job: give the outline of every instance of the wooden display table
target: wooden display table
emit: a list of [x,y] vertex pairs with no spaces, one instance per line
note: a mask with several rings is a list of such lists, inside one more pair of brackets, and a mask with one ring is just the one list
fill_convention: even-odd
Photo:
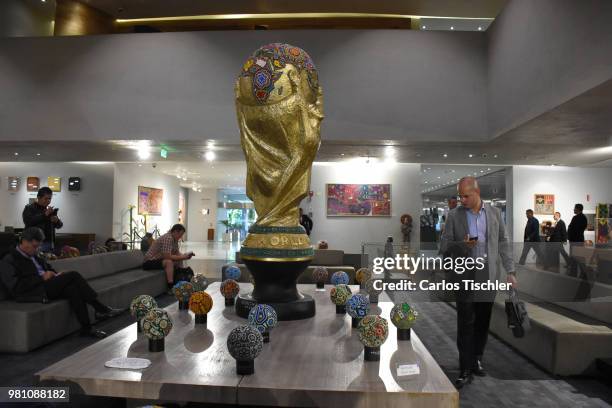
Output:
[[[381,348],[380,362],[365,362],[361,343],[348,315],[337,315],[329,297],[329,285],[324,292],[317,292],[314,285],[299,285],[299,290],[314,297],[317,310],[315,318],[281,323],[271,333],[271,339],[255,362],[255,375],[238,377],[234,360],[227,351],[226,340],[231,329],[247,322],[235,315],[233,307],[226,308],[219,292],[219,283],[212,283],[208,291],[215,299],[206,328],[194,328],[194,315],[187,311],[179,311],[177,303],[166,308],[173,320],[174,327],[166,339],[165,352],[148,353],[146,336],[138,333],[134,324],[35,374],[41,383],[56,385],[70,382],[72,393],[80,392],[88,395],[143,399],[274,406],[421,407],[459,407],[458,393],[414,332],[410,342],[397,342],[395,327],[390,323],[388,340]],[[106,361],[121,356],[148,358],[153,364],[145,370],[122,370],[103,367]],[[392,303],[382,302],[371,307],[371,314],[379,314],[388,319]],[[419,375],[398,376],[397,366],[417,364],[420,371]],[[250,284],[241,283],[241,292],[251,291]]]

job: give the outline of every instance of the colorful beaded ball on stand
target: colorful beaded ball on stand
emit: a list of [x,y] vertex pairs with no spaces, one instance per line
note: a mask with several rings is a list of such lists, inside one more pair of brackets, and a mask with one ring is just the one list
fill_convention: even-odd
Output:
[[331,278],[331,283],[334,285],[339,285],[341,284],[348,285],[350,279],[347,273],[343,271],[338,271],[333,274]]
[[336,306],[336,314],[342,314],[346,313],[346,303],[351,296],[352,292],[349,286],[344,284],[340,284],[333,287],[330,291],[330,298]]
[[411,328],[415,322],[418,316],[418,312],[415,311],[408,303],[404,302],[404,303],[394,305],[390,313],[390,317],[391,321],[397,328],[397,340],[410,340]]
[[143,332],[149,339],[149,351],[153,352],[164,351],[164,339],[170,332],[173,326],[172,321],[165,310],[158,308],[153,308],[147,313],[141,321],[141,324]]
[[248,321],[250,325],[258,329],[262,335],[265,343],[268,343],[270,338],[270,331],[277,325],[278,321],[277,313],[271,306],[264,304],[256,304],[250,311],[248,317]]
[[202,274],[197,274],[192,277],[191,282],[194,291],[202,291],[206,290],[209,284],[209,282],[207,278]]
[[207,314],[211,309],[213,305],[213,300],[211,296],[207,293],[203,291],[197,291],[193,292],[189,300],[189,308],[195,315],[195,324],[205,324],[207,319]]
[[141,329],[140,320],[142,320],[148,311],[158,306],[156,300],[152,296],[148,295],[137,295],[132,301],[130,305],[130,312],[132,316],[136,319],[137,323],[137,331],[139,332],[143,331]]
[[243,325],[235,328],[231,331],[227,339],[227,347],[229,352],[237,362],[237,375],[248,375],[254,373],[254,359],[261,353],[263,346],[263,337],[259,330],[252,326]]
[[188,305],[189,299],[193,291],[193,285],[189,282],[184,281],[180,281],[175,284],[173,288],[173,292],[175,296],[179,303],[179,310],[188,310]]
[[241,275],[241,271],[239,267],[235,265],[231,265],[225,269],[225,278],[227,279],[231,279],[237,281],[240,279]]
[[361,320],[358,327],[359,331],[359,339],[364,346],[364,358],[368,361],[380,361],[380,347],[386,340],[388,336],[388,323],[386,319],[376,315],[368,315]]
[[372,273],[370,269],[368,268],[361,268],[357,270],[355,277],[356,277],[356,281],[359,283],[361,288],[363,289],[366,281],[372,277]]
[[312,277],[316,284],[317,289],[323,289],[324,287],[325,282],[327,282],[329,276],[329,272],[328,271],[325,267],[319,266],[314,269],[312,273]]
[[225,300],[225,306],[233,306],[235,301],[235,297],[239,294],[239,287],[238,283],[234,280],[230,279],[225,279],[220,286],[220,293],[224,296]]
[[367,315],[369,308],[369,300],[365,295],[361,294],[355,294],[348,299],[346,303],[346,308],[347,312],[352,318],[352,327],[357,328],[359,321]]
[[[374,303],[374,304],[378,303],[379,295],[383,292],[382,287],[382,280],[375,278],[369,278],[365,283],[365,290],[369,297],[370,303]],[[379,287],[380,289],[375,288]]]

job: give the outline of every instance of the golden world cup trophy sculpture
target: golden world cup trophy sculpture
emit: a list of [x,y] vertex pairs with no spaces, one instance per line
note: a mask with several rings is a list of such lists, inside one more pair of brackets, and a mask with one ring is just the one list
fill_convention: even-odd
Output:
[[257,303],[267,303],[276,310],[279,320],[294,320],[312,317],[315,313],[315,304],[310,296],[299,293],[296,284],[298,277],[313,259],[314,251],[306,232],[299,222],[299,204],[309,191],[312,165],[320,144],[320,124],[323,117],[322,94],[316,69],[309,55],[302,49],[286,44],[274,43],[259,48],[246,60],[235,86],[237,115],[241,136],[241,143],[247,162],[246,194],[253,201],[258,217],[242,244],[240,256],[254,278],[253,293],[240,295],[236,303],[237,315],[247,317],[251,307]]

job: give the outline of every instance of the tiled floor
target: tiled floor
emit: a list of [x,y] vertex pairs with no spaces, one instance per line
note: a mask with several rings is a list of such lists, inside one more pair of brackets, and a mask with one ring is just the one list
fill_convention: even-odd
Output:
[[203,274],[213,281],[221,279],[221,267],[226,263],[235,261],[235,254],[240,248],[240,242],[231,242],[210,241],[206,242],[186,242],[181,245],[181,252],[186,252],[193,251],[196,255],[190,260],[185,262],[185,266],[190,266],[196,274]]

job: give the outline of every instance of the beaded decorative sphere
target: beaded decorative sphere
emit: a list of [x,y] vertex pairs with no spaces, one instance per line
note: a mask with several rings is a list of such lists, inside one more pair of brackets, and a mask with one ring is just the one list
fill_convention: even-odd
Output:
[[375,288],[374,286],[374,282],[380,279],[374,278],[369,278],[365,283],[365,291],[370,295],[378,295],[383,292],[382,287],[382,282],[376,285],[381,288],[380,290]]
[[241,271],[239,267],[235,265],[232,265],[225,269],[225,275],[226,279],[231,279],[237,281],[240,279],[241,275]]
[[190,297],[193,292],[193,285],[189,282],[184,281],[180,281],[175,284],[173,288],[173,292],[176,298],[180,302],[188,302]]
[[338,285],[342,284],[347,285],[349,284],[349,277],[347,273],[343,271],[338,271],[333,274],[331,278],[331,283],[334,285]]
[[239,287],[238,283],[234,280],[230,279],[225,279],[227,280],[223,281],[220,287],[220,291],[223,296],[230,299],[234,298],[238,295],[239,291]]
[[388,323],[386,319],[376,315],[369,315],[360,320],[358,327],[359,331],[359,339],[364,346],[373,348],[381,346],[386,340],[388,336]]
[[328,278],[329,274],[327,269],[324,267],[319,266],[314,269],[312,273],[312,277],[315,282],[326,282]]
[[197,274],[192,277],[191,282],[194,291],[204,291],[208,287],[209,283],[208,279],[202,274]]
[[264,304],[256,304],[250,311],[248,317],[248,321],[250,325],[258,329],[262,333],[270,330],[276,326],[278,322],[277,312],[271,306]]
[[168,314],[165,310],[158,308],[153,308],[147,313],[141,321],[141,325],[143,332],[149,339],[156,340],[162,339],[168,335],[173,326],[172,321]]
[[207,293],[203,291],[197,291],[193,292],[189,300],[189,308],[195,315],[202,314],[207,314],[211,309],[213,305],[213,300],[211,296]]
[[229,352],[233,358],[239,361],[246,361],[255,359],[260,353],[263,347],[263,337],[259,330],[252,326],[243,325],[235,328],[231,331],[227,339],[227,347]]
[[346,284],[341,284],[333,287],[330,291],[330,297],[333,303],[337,305],[345,305],[348,300],[351,296],[352,293],[350,288]]
[[356,278],[357,282],[361,284],[366,282],[366,281],[372,277],[372,273],[370,269],[368,268],[360,268],[356,273]]
[[349,315],[354,318],[362,318],[366,316],[368,312],[369,308],[369,299],[365,296],[361,294],[355,294],[348,299],[346,303],[346,310]]
[[396,304],[392,309],[390,313],[390,317],[391,321],[397,328],[402,329],[409,329],[412,327],[418,316],[418,312],[417,312],[407,303],[405,302],[400,304]]
[[130,305],[130,311],[132,316],[139,322],[146,314],[150,310],[158,306],[156,300],[152,296],[148,295],[137,295],[132,301]]

